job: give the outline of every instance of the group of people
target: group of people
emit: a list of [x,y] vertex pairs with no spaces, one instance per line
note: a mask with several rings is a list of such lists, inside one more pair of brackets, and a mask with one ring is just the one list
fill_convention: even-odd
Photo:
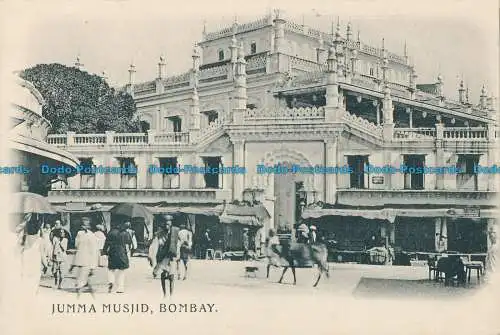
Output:
[[45,274],[51,266],[55,286],[60,290],[67,273],[72,273],[76,268],[76,289],[78,293],[86,286],[93,292],[92,286],[88,282],[97,267],[108,267],[109,293],[115,288],[117,293],[124,293],[125,272],[129,267],[129,259],[137,246],[137,242],[129,221],[122,222],[116,225],[107,234],[104,225],[96,224],[93,232],[90,217],[83,217],[74,241],[76,252],[72,262],[68,262],[67,252],[71,236],[69,232],[63,228],[60,220],[56,220],[53,228],[48,223],[41,228],[41,242],[42,270]]

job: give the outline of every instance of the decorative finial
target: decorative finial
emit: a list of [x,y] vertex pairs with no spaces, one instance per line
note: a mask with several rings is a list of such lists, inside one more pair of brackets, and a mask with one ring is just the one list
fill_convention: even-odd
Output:
[[82,64],[80,59],[80,55],[78,54],[76,58],[75,67],[80,70],[84,65]]
[[206,20],[203,20],[203,34],[205,37],[207,33],[206,24]]
[[358,28],[357,35],[357,42],[360,42],[360,31]]
[[279,8],[275,8],[277,9],[274,9],[275,19],[280,19],[281,11]]
[[487,96],[487,91],[485,86],[483,83],[481,91],[481,95],[485,97]]
[[382,38],[382,50],[385,50],[385,38]]
[[437,77],[438,83],[442,84],[440,83],[443,83],[443,76],[440,74],[439,73]]
[[352,36],[352,31],[351,22],[349,21],[347,25],[346,32],[347,41],[348,40],[350,40]]
[[166,60],[165,62],[165,58],[164,54],[161,54],[159,60],[161,65],[165,64]]
[[336,34],[336,38],[340,38],[341,34],[340,33],[340,19],[338,16],[337,23]]

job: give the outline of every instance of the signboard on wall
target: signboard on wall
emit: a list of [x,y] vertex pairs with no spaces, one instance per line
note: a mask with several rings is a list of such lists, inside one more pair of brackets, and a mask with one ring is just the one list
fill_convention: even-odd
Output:
[[372,184],[384,184],[384,176],[372,176]]
[[446,211],[446,216],[450,217],[461,218],[476,218],[476,219],[480,217],[480,208],[476,206],[472,206],[470,207],[458,208],[454,209],[450,209]]

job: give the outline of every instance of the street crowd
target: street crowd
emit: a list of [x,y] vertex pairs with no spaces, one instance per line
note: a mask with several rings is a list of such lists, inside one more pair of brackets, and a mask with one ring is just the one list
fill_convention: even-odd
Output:
[[[101,267],[107,268],[108,286],[108,292],[125,293],[126,273],[130,266],[130,258],[137,245],[135,234],[131,227],[130,221],[126,220],[115,223],[108,233],[103,225],[97,224],[95,233],[91,229],[92,225],[90,217],[83,217],[81,226],[75,238],[75,253],[71,262],[67,257],[68,243],[71,234],[61,226],[61,222],[57,219],[53,227],[47,223],[41,229],[41,239],[42,272],[46,274],[51,269],[55,288],[61,289],[63,281],[68,279],[67,273],[75,273],[76,280],[75,287],[78,294],[86,288],[93,294],[93,290],[90,279],[97,268]],[[175,276],[181,278],[180,264],[184,264],[183,279],[187,276],[187,266],[192,246],[192,232],[182,223],[178,228],[172,225],[172,216],[165,215],[161,217],[159,229],[156,233],[149,247],[148,259],[153,269],[153,276],[161,276],[164,294],[166,294],[165,281],[170,280],[170,293],[172,293]]]

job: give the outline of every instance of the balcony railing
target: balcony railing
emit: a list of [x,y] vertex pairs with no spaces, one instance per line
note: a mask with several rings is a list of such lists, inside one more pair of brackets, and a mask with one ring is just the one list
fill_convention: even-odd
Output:
[[270,109],[266,108],[260,109],[247,109],[245,116],[246,120],[257,121],[261,120],[274,122],[281,121],[288,121],[300,120],[301,122],[308,121],[318,121],[324,120],[325,112],[323,107],[314,107],[310,108],[288,108]]
[[140,145],[161,144],[184,145],[189,143],[189,132],[176,132],[160,133],[148,132],[147,134],[141,133],[123,133],[107,132],[104,134],[77,134],[70,132],[66,134],[60,134],[48,135],[46,141],[50,144],[60,147],[75,146],[115,145]]
[[454,128],[447,128],[443,130],[443,138],[447,140],[462,140],[466,139],[471,140],[477,139],[484,140],[488,138],[488,133],[486,128],[478,127],[473,128],[461,127]]
[[407,140],[411,141],[418,140],[434,140],[436,136],[436,128],[394,128],[394,139],[400,140],[402,141]]

